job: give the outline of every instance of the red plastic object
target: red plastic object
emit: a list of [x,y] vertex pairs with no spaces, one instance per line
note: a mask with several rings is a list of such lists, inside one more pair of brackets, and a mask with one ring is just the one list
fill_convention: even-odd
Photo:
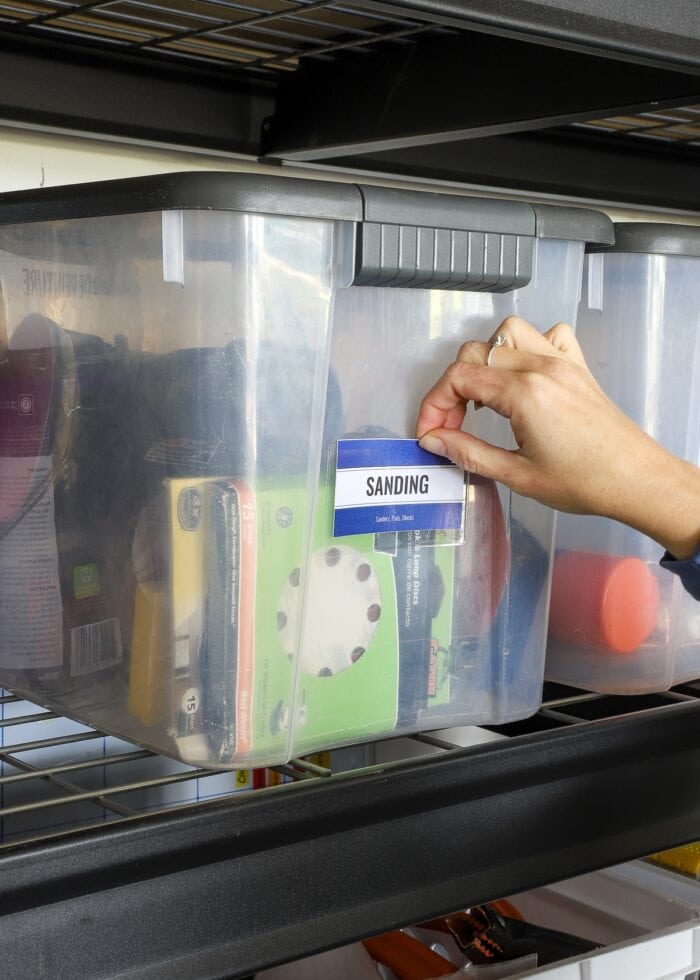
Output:
[[503,595],[510,565],[510,547],[506,531],[506,524],[495,481],[470,473],[467,500],[467,515],[464,544],[456,554],[453,632],[461,637],[482,635],[490,629]]
[[577,551],[567,551],[557,555],[554,561],[549,626],[549,635],[558,640],[610,653],[623,654],[633,652],[646,640],[658,622],[660,599],[657,580],[646,564],[638,558]]

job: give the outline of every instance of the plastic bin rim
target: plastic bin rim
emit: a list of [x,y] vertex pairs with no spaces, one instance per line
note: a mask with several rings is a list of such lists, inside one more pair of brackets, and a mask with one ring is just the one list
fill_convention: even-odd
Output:
[[553,205],[535,205],[520,201],[498,198],[483,198],[430,191],[398,189],[363,185],[359,185],[364,204],[363,213],[365,221],[383,224],[428,227],[572,241],[611,243],[614,239],[612,221],[602,212],[584,208]]
[[234,211],[324,219],[358,221],[362,218],[361,197],[356,187],[348,184],[242,172],[187,171],[65,185],[0,194],[0,225],[123,215],[170,210]]
[[592,253],[638,253],[695,257],[700,257],[700,225],[685,225],[672,223],[640,222],[624,222],[614,224],[615,244],[607,248],[597,244],[589,244],[586,250]]
[[19,224],[167,210],[220,210],[357,222],[368,221],[420,225],[589,242],[612,242],[612,223],[603,213],[591,209],[529,204],[521,201],[475,197],[416,190],[400,190],[342,182],[244,172],[186,171],[24,190],[0,194],[0,225]]

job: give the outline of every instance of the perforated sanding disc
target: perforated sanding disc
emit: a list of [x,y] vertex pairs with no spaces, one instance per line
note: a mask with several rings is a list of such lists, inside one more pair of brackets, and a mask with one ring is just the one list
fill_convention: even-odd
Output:
[[[382,601],[378,578],[366,556],[349,547],[333,545],[316,551],[311,558],[307,581],[307,607],[301,646],[300,665],[303,672],[322,677],[331,676],[349,668],[362,657],[370,645],[382,612]],[[286,581],[279,599],[277,617],[280,642],[285,653],[292,658],[296,641],[300,598],[299,592],[300,572],[296,568]]]

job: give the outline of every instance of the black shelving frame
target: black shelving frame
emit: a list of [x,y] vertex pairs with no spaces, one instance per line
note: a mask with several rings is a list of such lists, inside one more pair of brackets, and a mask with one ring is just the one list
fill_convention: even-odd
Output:
[[586,132],[570,127],[556,128],[511,134],[402,150],[390,150],[334,160],[335,165],[381,175],[399,175],[424,181],[440,180],[486,187],[507,187],[534,194],[556,194],[565,198],[650,208],[666,208],[691,213],[700,211],[700,148],[672,145],[601,132]]
[[[633,858],[696,838],[700,831],[700,702],[696,698],[615,716],[531,733],[511,727],[509,740],[316,781],[124,821],[116,825],[11,847],[0,854],[0,959],[3,977],[232,977],[429,916]],[[700,8],[695,0],[610,5],[610,0],[581,0],[577,10],[559,0],[393,0],[354,0],[346,6],[392,20],[384,34],[302,51],[289,72],[271,61],[232,65],[79,38],[44,26],[5,23],[0,29],[0,120],[13,125],[249,155],[273,164],[307,163],[657,207],[700,211],[700,146],[578,130],[571,124],[597,117],[700,103]]]
[[[532,2],[528,0],[393,0],[284,0],[286,13],[255,12],[255,0],[230,0],[227,17],[187,31],[153,27],[152,38],[129,41],[86,36],[71,26],[76,17],[109,13],[113,0],[46,0],[57,10],[21,21],[0,13],[0,62],[6,82],[0,92],[0,122],[255,156],[272,163],[308,163],[517,189],[691,211],[700,209],[697,173],[700,160],[700,138],[682,142],[577,131],[574,125],[588,119],[700,104],[700,8],[694,0],[667,0],[662,11],[654,0],[612,4],[596,0]],[[336,13],[366,27],[350,27],[326,40],[298,35],[297,27]],[[179,50],[181,42],[206,39],[217,42],[203,52]],[[170,9],[165,2],[154,9],[182,17],[182,3]]]
[[[660,697],[601,699],[543,711],[535,720],[499,730],[513,737],[463,750],[442,742],[443,753],[121,821],[112,826],[8,848],[0,857],[0,953],[4,977],[104,977],[241,978],[261,968],[429,917],[614,864],[694,839],[700,825],[700,699],[698,692]],[[613,718],[606,713],[637,709]]]

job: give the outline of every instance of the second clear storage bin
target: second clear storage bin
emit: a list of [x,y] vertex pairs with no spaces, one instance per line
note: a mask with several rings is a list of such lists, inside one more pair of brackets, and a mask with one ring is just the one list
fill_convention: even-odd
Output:
[[[188,762],[221,769],[278,763],[314,749],[445,725],[509,721],[535,711],[540,703],[553,514],[482,479],[458,480],[465,513],[458,525],[333,535],[337,446],[412,438],[419,400],[468,338],[487,338],[506,315],[517,312],[544,328],[575,315],[585,242],[610,241],[611,225],[597,212],[243,174],[180,174],[0,196],[0,422],[0,683],[59,711]],[[508,426],[483,412],[478,431],[502,442]]]
[[[700,374],[700,227],[626,222],[615,226],[615,247],[587,254],[577,335],[589,367],[603,389],[623,411],[669,451],[697,465],[700,461],[700,433],[697,397]],[[679,579],[658,565],[664,549],[638,532],[608,519],[560,515],[557,525],[546,670],[548,679],[599,692],[625,694],[659,691],[700,676],[700,604],[685,592]]]

